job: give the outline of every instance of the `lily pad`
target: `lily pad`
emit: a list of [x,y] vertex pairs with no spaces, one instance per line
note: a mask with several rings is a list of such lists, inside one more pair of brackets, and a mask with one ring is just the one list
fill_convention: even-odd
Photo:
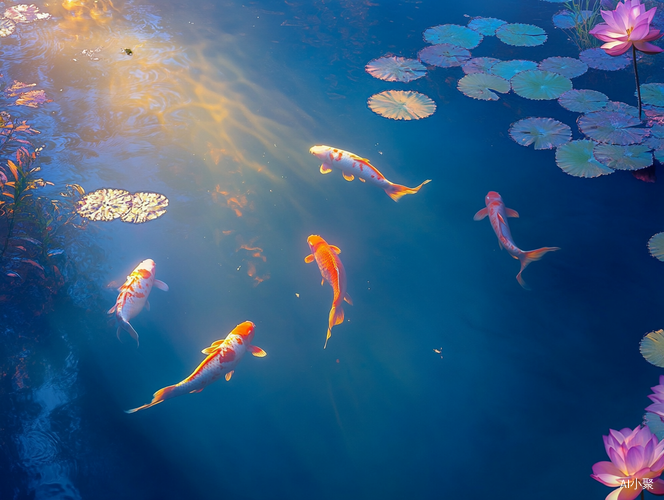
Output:
[[471,59],[464,64],[462,68],[465,74],[484,73],[490,73],[490,69],[501,60],[499,59],[488,57],[480,57]]
[[81,216],[89,219],[93,221],[109,221],[120,217],[128,211],[131,207],[132,195],[127,191],[119,189],[108,189],[104,188],[91,192],[83,196],[78,202],[76,206],[76,212]]
[[38,7],[33,4],[29,5],[25,4],[11,6],[4,12],[4,17],[18,23],[30,23],[39,20],[45,20],[52,16],[48,13],[40,13]]
[[508,93],[510,89],[509,82],[497,76],[484,73],[474,73],[466,75],[459,80],[457,89],[465,95],[472,98],[482,100],[498,100],[500,97],[491,90],[502,93]]
[[512,78],[511,82],[514,92],[523,97],[528,99],[539,100],[556,99],[566,92],[572,89],[572,84],[569,79],[556,73],[538,70],[531,70],[519,73]]
[[641,123],[637,118],[625,112],[599,111],[580,116],[577,122],[580,130],[587,136],[596,141],[609,144],[626,145],[641,143],[649,133],[648,129],[636,128],[631,128]]
[[574,28],[577,24],[581,23],[593,15],[593,11],[588,10],[584,10],[578,15],[566,9],[560,11],[553,15],[552,19],[553,23],[557,28],[566,29],[570,29]]
[[426,74],[426,67],[417,60],[394,56],[386,56],[371,61],[366,65],[365,70],[372,76],[379,79],[387,81],[409,82],[422,77]]
[[421,50],[418,55],[419,59],[425,63],[440,67],[448,67],[459,66],[471,58],[471,54],[468,50],[458,46],[446,43],[442,44],[430,45]]
[[463,48],[470,49],[477,47],[484,37],[475,30],[463,26],[451,24],[445,24],[426,29],[423,35],[426,42],[432,44],[436,44],[449,43]]
[[0,21],[0,37],[6,37],[12,34],[15,30],[16,25],[13,21],[9,19],[3,18]]
[[543,71],[548,71],[556,73],[568,78],[574,78],[580,76],[588,71],[588,65],[578,59],[569,57],[551,57],[543,60],[539,65],[539,69]]
[[649,333],[640,341],[640,351],[644,358],[650,363],[661,368],[664,368],[664,330],[657,330]]
[[500,19],[493,18],[475,17],[468,23],[468,27],[476,31],[485,36],[490,36],[495,35],[497,29],[501,26],[508,23]]
[[649,167],[653,162],[653,155],[647,146],[641,145],[624,146],[608,144],[597,144],[594,149],[594,155],[597,160],[603,164],[615,170],[627,170],[634,171]]
[[556,163],[563,171],[572,176],[588,178],[592,178],[610,174],[614,172],[614,170],[604,165],[595,159],[593,152],[595,142],[588,140],[576,140],[560,146],[556,150]]
[[387,118],[397,120],[414,120],[424,118],[430,116],[435,111],[436,107],[435,103],[428,97],[420,93],[411,91],[393,91],[385,91],[374,95],[369,98],[368,103],[369,108],[376,113]]
[[600,92],[592,90],[578,90],[574,89],[568,91],[561,95],[558,101],[562,107],[571,111],[581,113],[588,113],[601,110],[603,108],[607,105],[609,101],[607,96]]
[[648,243],[648,248],[651,255],[659,260],[664,262],[664,232],[660,232],[651,237]]
[[143,223],[157,218],[163,215],[166,211],[169,201],[167,197],[159,193],[141,192],[137,192],[132,197],[130,209],[120,216],[122,221],[137,224]]
[[523,146],[528,146],[534,143],[534,150],[552,149],[570,141],[572,136],[571,128],[565,124],[556,120],[549,118],[527,118],[518,121],[512,124],[509,131],[510,136],[514,141]]
[[546,32],[541,28],[537,26],[528,24],[505,24],[499,27],[496,32],[496,36],[504,43],[514,46],[536,46],[541,45],[546,42],[547,37]]
[[631,64],[631,58],[629,55],[625,54],[618,56],[610,56],[602,48],[593,48],[585,50],[580,53],[579,58],[591,68],[609,71],[621,70]]
[[644,104],[656,106],[664,106],[664,84],[658,83],[651,84],[645,84],[641,85],[641,93],[642,103]]
[[538,66],[536,62],[527,60],[510,60],[506,61],[502,61],[495,64],[490,68],[490,73],[498,76],[510,81],[513,76],[521,72],[536,69]]

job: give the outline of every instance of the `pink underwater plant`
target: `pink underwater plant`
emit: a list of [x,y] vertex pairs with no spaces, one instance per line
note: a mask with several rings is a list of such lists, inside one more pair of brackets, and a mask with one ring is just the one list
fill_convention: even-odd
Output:
[[639,105],[639,118],[641,118],[641,100],[636,58],[636,50],[650,54],[661,53],[663,49],[648,42],[660,39],[663,35],[659,30],[652,28],[650,24],[653,19],[657,9],[653,8],[647,11],[639,0],[624,0],[623,2],[619,2],[614,10],[601,10],[601,15],[606,22],[598,24],[589,32],[600,40],[606,42],[600,47],[613,57],[623,54],[631,47],[636,80]]
[[649,428],[639,426],[632,430],[625,428],[620,431],[610,430],[608,436],[603,436],[606,451],[612,461],[605,461],[594,464],[592,477],[598,481],[608,486],[618,488],[607,496],[605,500],[633,500],[645,489],[657,495],[664,494],[664,482],[659,477],[664,469],[664,441],[659,442],[656,436],[652,434]]

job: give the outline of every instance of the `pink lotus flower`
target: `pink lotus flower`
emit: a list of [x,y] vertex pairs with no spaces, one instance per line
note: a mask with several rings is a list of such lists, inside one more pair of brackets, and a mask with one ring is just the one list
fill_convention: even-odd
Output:
[[662,52],[663,49],[648,42],[659,39],[663,36],[658,29],[652,29],[650,25],[657,9],[653,8],[646,11],[645,6],[640,4],[640,0],[625,0],[612,11],[601,10],[601,14],[606,23],[597,24],[589,33],[606,43],[601,46],[609,55],[615,56],[623,54],[632,46],[637,50],[650,54]]
[[633,431],[626,427],[620,431],[610,430],[609,436],[603,436],[606,451],[612,461],[605,461],[594,464],[592,477],[605,485],[619,488],[607,495],[606,500],[634,500],[644,488],[653,493],[659,495],[664,494],[664,482],[659,477],[664,469],[664,441],[659,442],[656,436],[652,434],[648,427],[637,426]]
[[[652,412],[659,416],[664,422],[664,375],[661,375],[659,379],[660,385],[655,386],[651,388],[654,393],[648,396],[654,403],[646,408],[646,411]],[[647,116],[649,111],[646,111]]]

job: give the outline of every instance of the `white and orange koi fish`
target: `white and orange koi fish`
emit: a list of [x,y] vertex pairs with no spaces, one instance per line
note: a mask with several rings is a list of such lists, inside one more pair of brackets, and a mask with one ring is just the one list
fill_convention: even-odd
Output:
[[331,331],[332,327],[344,321],[343,300],[352,306],[352,299],[346,291],[346,277],[345,270],[338,256],[341,251],[338,247],[329,244],[321,237],[317,235],[310,235],[307,240],[312,253],[304,258],[306,263],[310,263],[315,260],[318,266],[322,276],[321,286],[326,281],[330,284],[333,290],[333,301],[329,316],[329,320],[327,334],[324,349],[326,348],[327,342],[331,336]]
[[150,311],[148,297],[153,286],[167,292],[170,288],[162,281],[155,279],[155,262],[151,259],[146,259],[137,266],[127,278],[125,282],[119,289],[119,294],[117,298],[116,303],[108,312],[109,315],[115,313],[115,317],[118,325],[117,332],[118,340],[120,337],[120,330],[126,330],[135,339],[138,345],[139,341],[137,333],[129,322],[133,318],[139,314],[144,307]]
[[310,153],[317,157],[323,162],[320,168],[321,174],[327,174],[331,172],[333,168],[341,169],[344,179],[351,182],[357,174],[360,181],[364,182],[367,181],[380,187],[396,202],[404,195],[417,193],[424,184],[430,182],[430,180],[426,180],[418,186],[414,188],[409,188],[405,186],[393,183],[385,178],[384,175],[367,160],[347,151],[330,147],[329,146],[319,145],[310,148]]
[[225,375],[225,379],[229,381],[234,372],[235,368],[247,350],[257,357],[266,357],[266,352],[262,349],[251,344],[254,336],[255,325],[248,320],[236,326],[224,339],[216,341],[209,347],[202,350],[202,353],[208,355],[205,359],[194,371],[191,375],[176,385],[167,386],[154,393],[152,401],[148,404],[126,411],[126,413],[133,413],[156,405],[164,401],[184,394],[201,392],[205,387]]
[[507,221],[507,217],[519,217],[519,214],[513,209],[506,208],[501,197],[498,192],[490,191],[485,198],[486,207],[478,211],[474,216],[474,220],[478,221],[483,219],[488,215],[494,231],[498,238],[501,249],[505,248],[512,257],[520,261],[521,267],[516,279],[523,288],[528,289],[526,284],[521,275],[530,262],[539,260],[547,252],[559,250],[561,248],[555,247],[543,247],[535,250],[527,251],[523,251],[516,246],[513,240]]

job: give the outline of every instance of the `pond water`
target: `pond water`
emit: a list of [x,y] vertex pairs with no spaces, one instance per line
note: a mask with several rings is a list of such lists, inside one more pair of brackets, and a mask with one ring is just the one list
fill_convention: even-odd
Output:
[[[471,56],[539,61],[554,56],[579,57],[579,49],[551,19],[565,5],[541,1],[452,3],[422,0],[198,1],[73,0],[35,3],[52,18],[19,25],[0,45],[3,82],[35,83],[50,101],[31,109],[3,97],[2,109],[41,132],[30,139],[40,152],[41,196],[55,197],[73,183],[90,192],[103,188],[162,193],[170,200],[165,215],[142,224],[78,220],[55,239],[63,252],[40,264],[63,275],[57,293],[39,295],[37,268],[21,270],[2,284],[0,419],[0,499],[363,498],[601,498],[612,490],[589,477],[594,463],[607,459],[602,440],[609,430],[639,426],[661,370],[645,361],[638,350],[641,337],[664,326],[664,264],[648,255],[647,241],[663,228],[664,173],[657,165],[655,182],[643,182],[624,170],[592,179],[569,176],[556,165],[556,151],[521,146],[509,137],[510,125],[527,117],[550,117],[570,126],[573,140],[585,138],[575,123],[580,114],[565,109],[555,100],[529,100],[509,91],[490,101],[469,98],[456,89],[463,69],[429,66],[425,77],[404,84],[370,77],[364,65],[387,54],[416,59],[426,28],[446,24],[466,25],[475,15],[540,26],[549,37],[541,46],[512,46],[486,35]],[[150,402],[153,392],[185,379],[205,357],[199,352],[248,319],[256,325],[253,343],[268,352],[266,357],[243,356],[232,378],[132,415],[123,412]],[[130,321],[140,336],[140,347],[107,316],[119,286],[140,261],[150,258],[169,290],[152,289],[149,308]],[[308,152],[313,145],[329,145],[366,158],[391,181],[413,187],[430,178],[418,193],[394,202],[372,183],[346,182],[338,170],[321,176],[320,161]],[[323,350],[332,295],[315,264],[304,263],[311,233],[340,248],[352,302]],[[515,280],[520,265],[500,248],[488,220],[472,220],[490,190],[521,215],[508,221],[519,248],[560,247],[523,271],[528,291]],[[386,90],[418,91],[436,102],[435,113],[418,121],[389,120],[369,110],[367,99]],[[600,90],[612,100],[636,106],[632,64],[618,71],[591,70],[572,79],[574,89]],[[641,83],[664,82],[663,55],[644,55],[639,62]]]

